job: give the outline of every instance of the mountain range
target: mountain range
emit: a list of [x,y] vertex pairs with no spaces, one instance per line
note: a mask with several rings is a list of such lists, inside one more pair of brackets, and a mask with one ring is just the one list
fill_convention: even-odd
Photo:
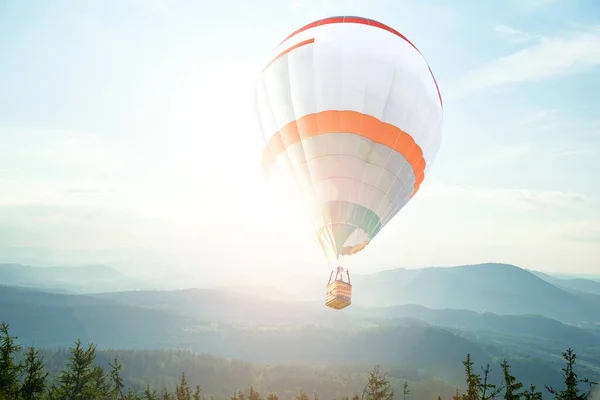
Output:
[[[480,313],[487,312],[505,315],[541,315],[567,323],[594,326],[600,322],[600,282],[578,278],[559,278],[537,272],[525,270],[512,265],[488,263],[484,264],[441,268],[403,269],[394,269],[367,275],[353,275],[353,305],[348,313],[365,306],[370,309],[415,304],[434,309],[463,309]],[[179,301],[184,304],[191,304],[184,299],[192,292],[183,291],[168,295],[154,292],[158,290],[179,289],[178,285],[169,285],[167,281],[136,278],[124,274],[109,266],[67,267],[32,267],[15,264],[0,264],[0,284],[27,287],[56,292],[89,293],[111,292],[103,297],[118,297],[135,305],[147,305],[146,297],[151,298],[153,303]],[[244,286],[243,282],[234,282],[229,286],[216,287],[222,291],[231,292],[272,301],[268,307],[283,309],[296,306],[282,304],[291,302],[300,303],[322,303],[324,290],[323,282],[315,277],[304,274],[282,279],[288,283],[266,281],[262,286]],[[245,301],[228,299],[239,307],[239,313],[244,316],[252,311],[243,311]],[[209,292],[203,292],[200,298],[192,300],[197,304],[205,304]],[[302,316],[301,311],[297,309],[296,314]]]
[[[105,266],[73,267],[32,267],[15,264],[0,264],[0,319],[11,323],[11,330],[23,343],[45,348],[68,347],[78,338],[96,343],[100,349],[155,349],[182,348],[229,358],[237,358],[260,363],[297,363],[306,364],[357,363],[406,364],[451,382],[459,382],[463,374],[459,363],[468,351],[478,363],[498,363],[503,357],[510,360],[516,373],[520,371],[534,384],[560,382],[560,352],[574,346],[589,377],[600,378],[600,320],[596,282],[578,278],[560,278],[503,264],[486,264],[448,268],[398,269],[353,277],[354,304],[338,313],[322,305],[323,288],[316,277],[297,275],[290,286],[267,282],[261,287],[244,286],[242,281],[220,288],[156,289],[151,281],[130,277],[113,268]],[[130,287],[147,289],[126,290]]]
[[[496,327],[487,326],[481,315],[467,311],[454,311],[463,317],[444,329],[444,310],[421,309],[423,316],[411,306],[406,308],[406,314],[418,317],[402,318],[399,308],[392,308],[395,313],[380,319],[369,315],[368,309],[356,309],[363,314],[354,316],[347,313],[337,313],[324,308],[321,304],[280,303],[222,291],[195,289],[180,291],[148,292],[130,292],[95,295],[80,295],[48,293],[35,290],[2,286],[0,290],[0,319],[11,323],[11,331],[25,345],[33,344],[42,348],[62,348],[71,346],[75,338],[94,343],[101,349],[155,349],[182,348],[223,357],[241,359],[259,363],[300,364],[361,364],[409,365],[451,382],[459,382],[463,371],[457,367],[468,351],[479,363],[491,363],[505,352],[498,346],[490,351],[488,341],[470,337],[464,333],[482,328],[490,336]],[[547,324],[556,328],[537,338],[538,343],[558,341],[545,358],[533,357],[533,353],[512,359],[516,371],[526,371],[536,364],[534,370],[540,376],[527,376],[536,383],[560,380],[559,365],[552,357],[568,343],[564,335],[575,334],[589,342],[597,342],[600,337],[589,331],[548,320]],[[440,327],[429,323],[427,313],[439,313]],[[519,325],[528,326],[527,316],[512,323],[512,329],[519,330]]]

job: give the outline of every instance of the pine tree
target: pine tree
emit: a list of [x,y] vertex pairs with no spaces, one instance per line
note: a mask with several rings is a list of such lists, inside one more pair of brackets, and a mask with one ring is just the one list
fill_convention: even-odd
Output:
[[[96,396],[91,398],[100,398],[103,400],[110,396],[111,388],[109,383],[107,379],[107,375],[102,367],[95,365],[92,368],[92,382],[91,389],[89,389],[89,396]],[[116,399],[121,400],[122,396]]]
[[15,355],[21,351],[22,347],[14,342],[18,337],[11,337],[9,333],[9,324],[2,322],[0,325],[0,398],[4,397],[8,399],[17,399],[19,395],[19,375],[23,366],[15,361]]
[[407,400],[410,393],[411,392],[409,388],[408,390],[408,383],[406,380],[403,384],[403,400]]
[[174,400],[174,397],[168,392],[166,388],[164,388],[161,396],[161,400]]
[[459,389],[457,388],[454,395],[453,394],[452,400],[462,400],[463,396],[461,395],[460,394]]
[[191,389],[187,381],[185,373],[181,373],[181,379],[179,383],[176,388],[175,399],[178,400],[192,400],[191,395],[192,397],[191,390]]
[[159,400],[157,392],[155,390],[151,390],[150,386],[151,385],[147,384],[145,389],[144,394],[143,400]]
[[491,369],[488,363],[485,368],[481,368],[483,373],[482,381],[479,386],[479,400],[489,400],[493,399],[502,391],[502,387],[497,387],[495,384],[489,383],[489,377]]
[[26,353],[23,368],[23,381],[21,385],[20,392],[22,400],[37,400],[42,397],[46,390],[48,373],[44,371],[44,359],[39,355],[39,351],[32,346],[30,346]]
[[102,382],[103,373],[102,369],[94,364],[96,355],[96,348],[93,344],[89,344],[88,348],[84,349],[79,339],[75,343],[75,347],[70,349],[69,363],[62,371],[58,379],[58,385],[54,384],[53,385],[50,397],[54,400],[92,400],[105,398],[107,393],[100,393],[99,388],[106,382]]
[[248,394],[246,397],[247,400],[262,400],[262,398],[260,394],[251,386]]
[[395,392],[391,388],[389,380],[385,376],[381,374],[379,370],[379,366],[375,366],[373,370],[369,375],[367,383],[363,392],[363,396],[366,396],[366,400],[390,400],[394,399]]
[[465,360],[462,362],[464,366],[466,381],[466,392],[461,396],[465,400],[478,400],[478,394],[480,387],[481,382],[481,378],[479,374],[474,374],[473,367],[474,363],[471,359],[470,353],[468,353]]
[[503,375],[505,391],[504,398],[506,400],[520,400],[521,395],[518,391],[523,387],[522,383],[517,381],[515,377],[511,375],[510,370],[510,366],[506,360],[502,360],[501,367]]
[[299,396],[295,397],[296,400],[310,400],[309,395],[308,397],[307,393],[302,390],[301,389]]
[[141,400],[136,393],[135,394],[131,388],[128,388],[127,393],[127,394],[121,396],[120,399],[121,400]]
[[[577,357],[573,349],[569,348],[567,351],[562,353],[563,357],[567,364],[564,368],[562,368],[565,385],[565,390],[558,391],[551,387],[545,385],[546,390],[554,395],[554,399],[567,400],[586,400],[590,398],[593,385],[597,384],[594,382],[590,382],[587,378],[580,379],[574,369]],[[587,383],[590,387],[587,392],[580,394],[579,383]]]
[[238,391],[236,395],[235,393],[233,399],[240,400],[247,400],[244,392],[240,390],[241,391]]
[[201,394],[201,389],[199,385],[196,385],[196,386],[195,390],[193,394],[193,399],[191,400],[200,400],[202,399]]
[[537,390],[536,386],[532,384],[531,383],[529,389],[523,392],[521,397],[525,400],[541,400],[544,398],[543,397],[541,392]]
[[122,366],[115,357],[113,362],[109,364],[110,368],[109,375],[112,386],[110,393],[112,399],[119,400],[123,397],[125,388],[124,381],[120,374]]

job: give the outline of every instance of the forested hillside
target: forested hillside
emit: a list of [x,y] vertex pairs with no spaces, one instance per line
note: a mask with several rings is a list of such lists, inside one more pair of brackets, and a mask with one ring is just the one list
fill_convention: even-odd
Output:
[[[578,375],[576,367],[576,354],[570,348],[563,352],[564,365],[562,385],[538,387],[519,381],[505,359],[497,366],[486,365],[478,372],[471,354],[467,353],[461,367],[459,362],[455,367],[464,376],[464,382],[457,386],[423,374],[410,367],[376,367],[368,374],[364,365],[333,366],[255,365],[241,361],[220,359],[212,356],[195,354],[185,351],[98,351],[94,344],[84,345],[78,339],[69,350],[41,351],[32,346],[24,349],[10,332],[9,325],[3,322],[0,326],[0,400],[196,400],[212,398],[229,398],[233,400],[288,399],[307,400],[311,398],[337,399],[364,398],[372,400],[400,398],[406,399],[423,399],[484,400],[496,398],[515,399],[542,399],[544,394],[563,399],[589,399],[595,384]],[[493,379],[490,373],[493,367],[501,371],[499,378]]]
[[[539,276],[512,266],[491,264],[447,269],[395,270],[355,278],[357,288],[383,298],[387,287],[413,285],[438,289],[431,297],[441,296],[464,305],[465,309],[432,308],[417,304],[366,307],[356,304],[341,312],[332,313],[319,302],[270,300],[265,295],[244,293],[240,288],[228,290],[220,289],[150,290],[82,294],[58,293],[59,289],[43,290],[30,287],[0,286],[0,319],[11,322],[11,331],[23,346],[35,345],[42,353],[51,376],[56,376],[66,363],[67,351],[75,338],[97,346],[97,363],[107,370],[115,356],[122,362],[125,382],[136,391],[148,381],[157,387],[174,387],[182,371],[212,395],[228,395],[231,390],[252,386],[263,392],[272,389],[284,397],[302,387],[335,398],[356,392],[363,375],[374,365],[381,365],[394,387],[399,388],[405,380],[410,383],[415,396],[435,387],[442,396],[447,395],[464,380],[464,371],[457,367],[468,353],[479,364],[493,366],[488,377],[496,383],[504,378],[499,364],[506,359],[519,379],[541,388],[546,384],[557,387],[564,381],[561,369],[564,365],[561,355],[565,348],[574,347],[579,354],[577,371],[595,381],[600,380],[600,326],[594,316],[598,309],[589,300],[596,295],[558,287]],[[550,318],[557,313],[551,308],[539,308],[543,315],[529,315],[524,311],[540,305],[522,286],[512,284],[525,278],[540,296],[544,293],[591,307],[586,319]],[[523,305],[522,311],[512,315],[473,311],[481,306],[486,290],[493,293],[498,302]],[[250,371],[244,378],[220,381],[210,371],[242,366]],[[99,280],[117,276],[109,269],[94,267],[74,274],[74,280],[99,274]],[[452,294],[442,277],[452,275],[465,290],[474,286],[472,293]],[[68,268],[55,268],[56,283]],[[501,284],[504,289],[499,290],[499,275],[508,271]],[[381,293],[368,286],[381,284]],[[497,307],[488,301],[489,308]]]
[[[506,358],[522,378],[539,386],[545,383],[556,384],[561,381],[560,356],[562,350],[574,344],[581,353],[581,369],[591,378],[600,380],[600,336],[594,328],[585,329],[538,316],[512,316],[477,313],[465,310],[434,310],[419,306],[401,306],[377,309],[367,309],[353,306],[348,312],[332,313],[320,304],[284,303],[218,290],[149,291],[112,293],[95,296],[48,293],[25,288],[0,287],[0,305],[3,319],[11,322],[12,329],[25,345],[34,344],[41,348],[65,348],[71,346],[73,338],[79,338],[85,343],[94,342],[100,350],[119,349],[155,350],[176,348],[223,357],[240,359],[255,363],[318,365],[331,364],[363,364],[408,365],[450,382],[460,382],[462,376],[455,366],[467,352],[482,363],[495,363]],[[498,370],[492,370],[492,377],[497,378]]]

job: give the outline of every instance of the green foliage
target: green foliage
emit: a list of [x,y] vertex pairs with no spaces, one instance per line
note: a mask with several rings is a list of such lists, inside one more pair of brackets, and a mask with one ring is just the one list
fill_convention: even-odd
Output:
[[296,398],[295,396],[295,400],[310,400],[309,395],[308,397],[307,393],[302,390],[301,390],[299,395]]
[[40,398],[46,392],[48,372],[44,372],[44,361],[37,350],[31,345],[27,350],[23,366],[23,378],[20,389],[20,395],[22,400],[35,400]]
[[112,389],[110,392],[111,398],[116,400],[121,399],[124,395],[124,391],[125,387],[123,379],[120,373],[122,366],[118,362],[115,357],[114,362],[110,364],[110,370],[109,374],[112,385]]
[[[535,385],[531,384],[528,389],[522,392],[517,392],[524,386],[510,373],[510,366],[505,359],[500,365],[504,376],[504,385],[499,387],[494,384],[488,383],[489,374],[491,370],[488,364],[483,370],[483,375],[475,374],[472,367],[474,363],[471,359],[468,353],[463,363],[465,370],[466,391],[461,395],[458,388],[452,400],[487,400],[494,399],[500,392],[504,391],[504,399],[542,400],[543,396],[542,392],[538,391]],[[570,348],[562,354],[567,366],[563,367],[564,389],[558,390],[546,385],[546,390],[557,400],[587,400],[591,398],[592,388],[597,383],[589,381],[587,378],[579,378],[575,370],[576,353]],[[588,386],[587,390],[583,392],[579,386],[581,382]]]
[[466,382],[466,391],[462,398],[462,399],[467,400],[474,400],[478,398],[478,392],[480,384],[481,378],[479,375],[474,373],[473,368],[474,363],[471,359],[469,352],[463,362],[465,372]]
[[[499,394],[502,389],[489,382],[491,369],[488,363],[485,368],[482,369],[482,374],[478,374],[474,372],[473,367],[474,363],[471,359],[470,353],[469,355],[468,353],[463,363],[465,372],[466,384],[466,392],[459,398],[462,400],[487,400],[494,399]],[[455,396],[458,397],[458,391]]]
[[85,349],[79,339],[75,343],[75,347],[71,349],[71,354],[68,365],[63,369],[57,383],[53,384],[50,393],[51,398],[58,400],[100,400],[103,394],[102,390],[106,388],[106,384],[101,367],[94,364],[96,357],[95,346],[91,343]]
[[[566,366],[562,369],[563,373],[565,387],[561,390],[557,390],[549,386],[545,386],[548,391],[558,400],[585,400],[590,399],[592,387],[597,383],[591,382],[586,378],[579,378],[578,374],[575,371],[574,367],[577,357],[573,349],[569,348],[567,351],[562,353],[563,357],[566,362]],[[580,383],[586,383],[589,387],[588,391],[581,393],[581,390],[579,386]]]
[[411,391],[408,387],[408,383],[409,382],[405,381],[402,387],[403,391],[403,400],[407,400],[408,396],[409,395]]
[[18,378],[23,366],[15,361],[15,356],[23,348],[15,343],[16,337],[11,337],[9,333],[9,324],[2,322],[0,325],[0,400],[3,396],[7,399],[17,399],[20,391]]
[[[384,375],[380,373],[379,366],[375,366],[373,370],[369,375],[365,389],[362,393],[367,397],[364,397],[368,400],[393,400],[395,394],[393,389],[391,389],[389,380]],[[407,386],[404,386],[404,390],[407,391]]]
[[522,395],[518,391],[523,387],[522,383],[517,381],[515,377],[510,373],[510,366],[505,358],[500,365],[502,370],[504,381],[504,400],[516,400],[520,399]]
[[543,396],[542,397],[542,392],[538,391],[535,385],[531,384],[528,390],[524,391],[521,396],[524,400],[542,400]]
[[159,400],[158,394],[157,394],[156,390],[151,390],[150,386],[151,385],[147,384],[146,388],[142,396],[142,400]]

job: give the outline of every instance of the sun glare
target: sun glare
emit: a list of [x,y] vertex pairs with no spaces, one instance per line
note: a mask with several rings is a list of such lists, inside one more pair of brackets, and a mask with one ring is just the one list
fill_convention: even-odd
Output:
[[161,170],[172,196],[178,197],[178,208],[169,210],[182,247],[197,249],[199,242],[210,243],[213,248],[230,254],[232,248],[256,265],[275,266],[282,264],[307,265],[326,265],[306,211],[306,201],[296,188],[293,176],[275,176],[273,182],[268,180],[261,167],[261,157],[265,142],[260,131],[254,105],[253,93],[257,68],[254,60],[217,57],[208,60],[194,56],[193,46],[188,46],[188,51],[176,51],[177,56],[161,67],[150,90],[156,105],[152,108],[158,110],[157,145],[162,147],[167,162]]

